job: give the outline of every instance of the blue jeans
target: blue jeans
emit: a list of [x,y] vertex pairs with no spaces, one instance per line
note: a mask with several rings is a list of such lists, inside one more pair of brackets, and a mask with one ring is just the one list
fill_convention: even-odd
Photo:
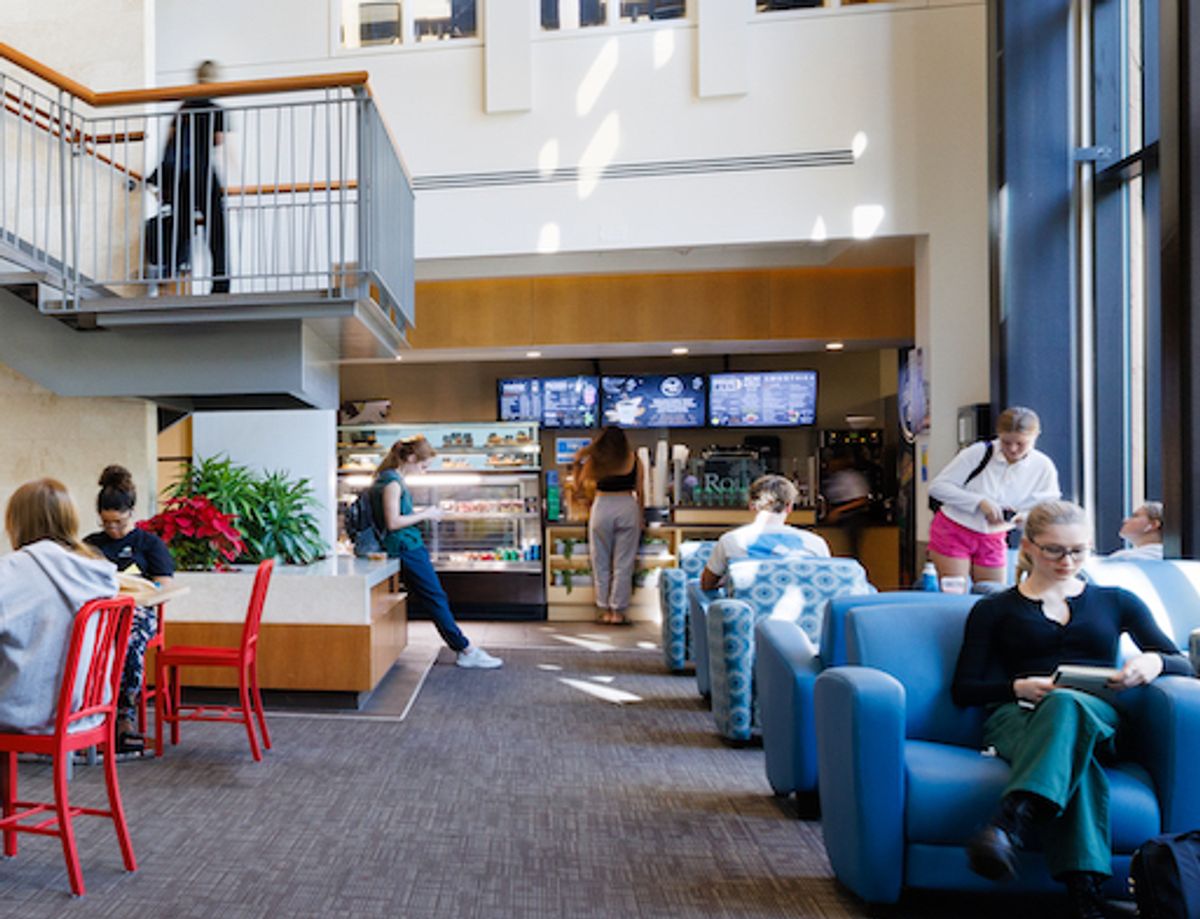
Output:
[[431,617],[443,641],[455,652],[465,650],[470,643],[458,627],[446,595],[425,546],[411,549],[396,547],[393,553],[401,562],[400,576],[408,590],[418,598]]

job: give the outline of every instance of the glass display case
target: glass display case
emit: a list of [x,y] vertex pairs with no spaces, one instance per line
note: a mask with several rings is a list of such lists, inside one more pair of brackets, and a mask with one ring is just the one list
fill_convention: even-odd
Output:
[[[536,423],[487,423],[400,424],[339,426],[338,431],[338,501],[343,507],[372,482],[375,469],[394,441],[423,434],[437,452],[426,474],[409,476],[406,481],[416,508],[437,506],[440,518],[420,523],[428,550],[456,614],[464,618],[543,618],[545,610],[542,546],[539,431]],[[419,606],[409,610],[419,616]]]

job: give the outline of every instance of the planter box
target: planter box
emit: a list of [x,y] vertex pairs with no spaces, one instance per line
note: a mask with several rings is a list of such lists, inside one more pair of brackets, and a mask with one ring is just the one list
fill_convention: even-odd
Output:
[[[374,689],[407,644],[406,595],[397,588],[399,564],[394,560],[377,561],[339,557],[304,566],[276,566],[266,598],[259,643],[259,680],[263,689],[367,693]],[[239,644],[254,574],[252,566],[241,566],[233,572],[178,572],[175,583],[189,587],[192,592],[166,604],[166,645],[221,645],[235,647]],[[184,668],[180,679],[184,686],[236,687],[236,676],[229,669]]]

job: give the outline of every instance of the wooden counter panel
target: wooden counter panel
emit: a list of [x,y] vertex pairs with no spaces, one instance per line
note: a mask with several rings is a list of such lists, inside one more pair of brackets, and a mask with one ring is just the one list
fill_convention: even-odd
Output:
[[[264,689],[363,692],[373,689],[395,662],[407,643],[406,599],[404,593],[391,593],[385,582],[372,591],[372,623],[368,626],[282,624],[262,624],[258,660],[260,686]],[[206,645],[235,647],[240,643],[242,623],[175,622],[167,624],[168,645]],[[237,676],[231,668],[182,668],[182,681],[184,686],[237,687]],[[148,673],[154,673],[152,654],[147,661]]]
[[406,593],[392,591],[386,581],[373,588],[371,597],[370,681],[372,689],[383,678],[407,645],[407,610]]
[[915,299],[914,274],[912,268],[880,268],[876,269],[791,269],[770,271],[770,287],[769,338],[802,339],[823,338],[853,340],[861,338],[910,339],[914,336]]
[[454,348],[475,347],[485,344],[495,346],[526,346],[534,339],[533,278],[498,278],[444,282],[420,282],[416,284],[417,322],[408,332],[412,348]]
[[839,269],[822,268],[531,277],[418,282],[416,286],[416,323],[409,335],[413,348],[521,347],[547,344],[839,338],[845,340],[912,339],[915,297],[913,269],[905,268]]

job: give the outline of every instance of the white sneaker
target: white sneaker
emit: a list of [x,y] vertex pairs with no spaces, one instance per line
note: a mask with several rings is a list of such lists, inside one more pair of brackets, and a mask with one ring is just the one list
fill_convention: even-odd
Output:
[[502,659],[492,656],[478,646],[470,646],[463,651],[458,652],[456,662],[457,666],[465,668],[488,669],[493,669],[501,667],[503,663]]

